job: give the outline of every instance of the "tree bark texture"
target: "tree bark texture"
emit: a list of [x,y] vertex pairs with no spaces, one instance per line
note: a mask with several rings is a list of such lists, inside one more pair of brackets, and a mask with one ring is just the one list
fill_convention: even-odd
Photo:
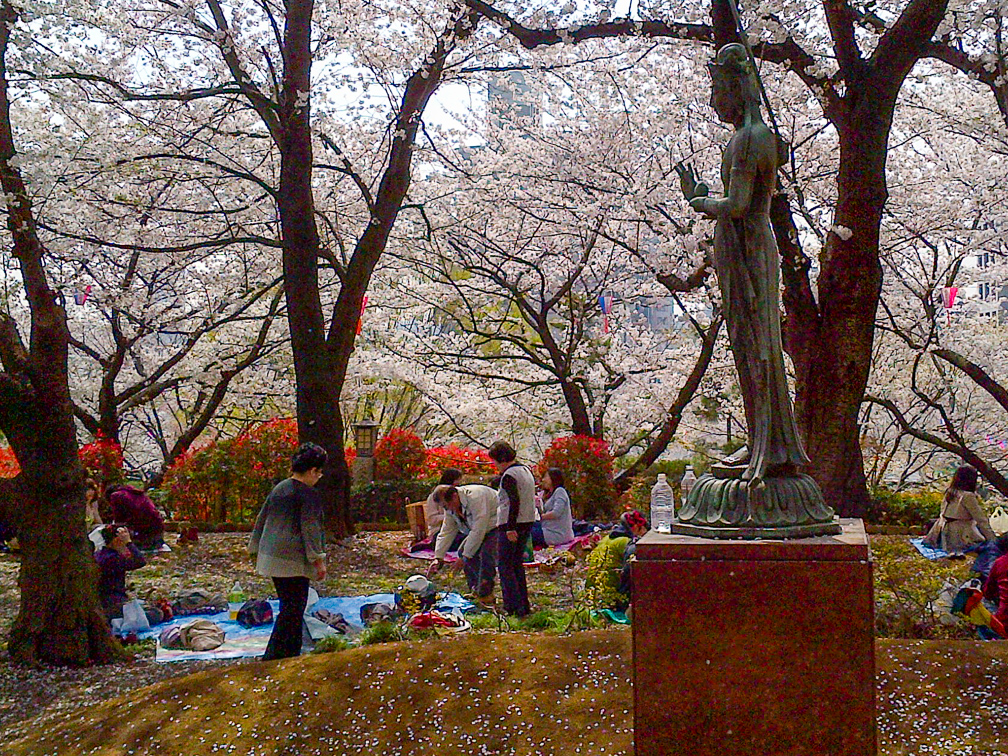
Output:
[[28,664],[41,662],[65,665],[107,662],[124,654],[112,637],[97,599],[97,573],[84,525],[84,471],[79,461],[67,366],[69,339],[65,310],[48,283],[43,263],[45,250],[39,238],[30,196],[19,171],[11,164],[16,153],[11,124],[5,61],[11,28],[18,18],[15,9],[4,0],[0,20],[0,184],[6,197],[7,225],[13,239],[13,253],[18,261],[32,320],[28,348],[22,343],[15,324],[7,317],[0,325],[0,426],[23,470],[18,477],[0,487],[0,511],[15,526],[22,549],[20,577],[21,601],[7,645],[13,661]]
[[334,380],[335,366],[327,341],[318,280],[319,239],[315,222],[315,208],[311,185],[313,157],[310,117],[311,25],[313,2],[309,0],[288,0],[284,37],[284,63],[282,92],[279,105],[281,172],[277,201],[281,224],[284,282],[296,380],[296,405],[300,441],[316,443],[327,451],[329,458],[319,489],[327,503],[327,517],[330,530],[339,539],[353,530],[349,512],[349,473],[343,455],[343,425],[338,401],[343,381]]
[[882,210],[887,197],[884,175],[888,124],[878,123],[884,116],[870,108],[867,116],[840,130],[841,160],[838,181],[839,197],[834,219],[834,229],[828,233],[818,281],[818,308],[810,308],[796,301],[797,297],[784,297],[789,306],[785,329],[785,342],[794,365],[796,376],[795,415],[812,464],[810,472],[822,488],[827,504],[843,516],[863,516],[869,503],[860,442],[858,415],[871,365],[875,317],[882,286],[882,269],[879,260],[879,234]]

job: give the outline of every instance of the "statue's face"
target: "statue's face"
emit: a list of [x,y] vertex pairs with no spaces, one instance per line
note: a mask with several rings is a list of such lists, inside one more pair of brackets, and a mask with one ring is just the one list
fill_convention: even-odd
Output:
[[722,121],[729,123],[738,123],[743,112],[742,98],[735,83],[730,76],[726,74],[720,69],[712,66],[710,69],[712,81],[710,104]]

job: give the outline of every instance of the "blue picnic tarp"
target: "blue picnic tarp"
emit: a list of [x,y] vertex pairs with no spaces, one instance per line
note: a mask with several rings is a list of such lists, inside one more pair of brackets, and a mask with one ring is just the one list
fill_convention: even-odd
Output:
[[932,561],[950,557],[952,554],[940,548],[930,546],[924,543],[922,538],[913,538],[910,542],[918,551],[924,557]]
[[[207,659],[223,659],[262,656],[273,628],[273,622],[258,627],[248,628],[231,619],[228,611],[215,614],[191,615],[174,618],[136,633],[139,639],[158,638],[165,629],[172,626],[182,626],[198,618],[211,620],[225,632],[225,644],[211,651],[196,652],[185,649],[165,649],[158,644],[156,662]],[[369,603],[394,603],[395,597],[390,593],[380,593],[366,596],[348,597],[323,597],[307,609],[307,615],[322,608],[334,614],[342,614],[354,632],[363,628],[360,616],[360,608]],[[448,593],[435,605],[439,610],[450,611],[457,608],[464,613],[476,607],[457,593]],[[279,610],[279,602],[271,599],[270,604],[275,617]]]

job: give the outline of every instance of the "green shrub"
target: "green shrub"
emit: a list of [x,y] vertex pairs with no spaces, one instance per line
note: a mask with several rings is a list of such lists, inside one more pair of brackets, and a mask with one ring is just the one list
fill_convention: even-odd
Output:
[[947,560],[929,561],[920,556],[906,536],[872,536],[871,541],[875,598],[875,628],[877,636],[916,639],[975,638],[975,632],[964,622],[948,623],[945,610],[932,605],[948,581],[958,586],[972,576],[968,568],[972,560]]
[[178,520],[240,523],[254,521],[264,500],[275,483],[288,476],[290,469],[290,458],[298,443],[297,423],[293,419],[279,418],[260,424],[232,439],[219,440],[197,450],[192,450],[181,456],[167,472],[161,487],[166,491],[165,503]]
[[317,641],[312,652],[317,654],[343,651],[353,646],[345,637],[339,636],[328,636]]
[[436,480],[392,480],[390,481],[377,481],[354,490],[351,495],[351,516],[354,522],[366,522],[375,523],[386,522],[403,523],[407,522],[405,504],[425,500],[436,483]]
[[400,641],[404,639],[401,629],[396,625],[390,622],[379,622],[363,630],[360,639],[360,645],[370,645]]
[[468,614],[466,618],[469,622],[473,630],[482,630],[507,631],[511,629],[506,616],[487,611]]
[[564,620],[565,615],[548,610],[539,610],[519,620],[518,627],[521,630],[530,632],[553,631],[558,631]]
[[[273,486],[290,474],[290,462],[299,440],[296,420],[288,418],[276,418],[253,427],[231,439],[220,439],[198,449],[188,451],[177,459],[165,475],[160,492],[151,496],[172,512],[176,520],[215,523],[252,523]],[[353,449],[346,449],[345,455],[349,460],[354,454]]]
[[893,491],[885,487],[875,487],[871,493],[871,503],[865,517],[866,522],[879,525],[915,527],[924,528],[939,516],[944,492],[932,489],[909,492],[901,491]]

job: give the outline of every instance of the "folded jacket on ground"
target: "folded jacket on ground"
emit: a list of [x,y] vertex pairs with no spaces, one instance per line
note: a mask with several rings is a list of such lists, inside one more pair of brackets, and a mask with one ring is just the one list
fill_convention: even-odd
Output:
[[180,637],[183,647],[195,651],[207,651],[215,649],[222,645],[225,639],[225,633],[219,626],[207,619],[198,619],[180,628]]

